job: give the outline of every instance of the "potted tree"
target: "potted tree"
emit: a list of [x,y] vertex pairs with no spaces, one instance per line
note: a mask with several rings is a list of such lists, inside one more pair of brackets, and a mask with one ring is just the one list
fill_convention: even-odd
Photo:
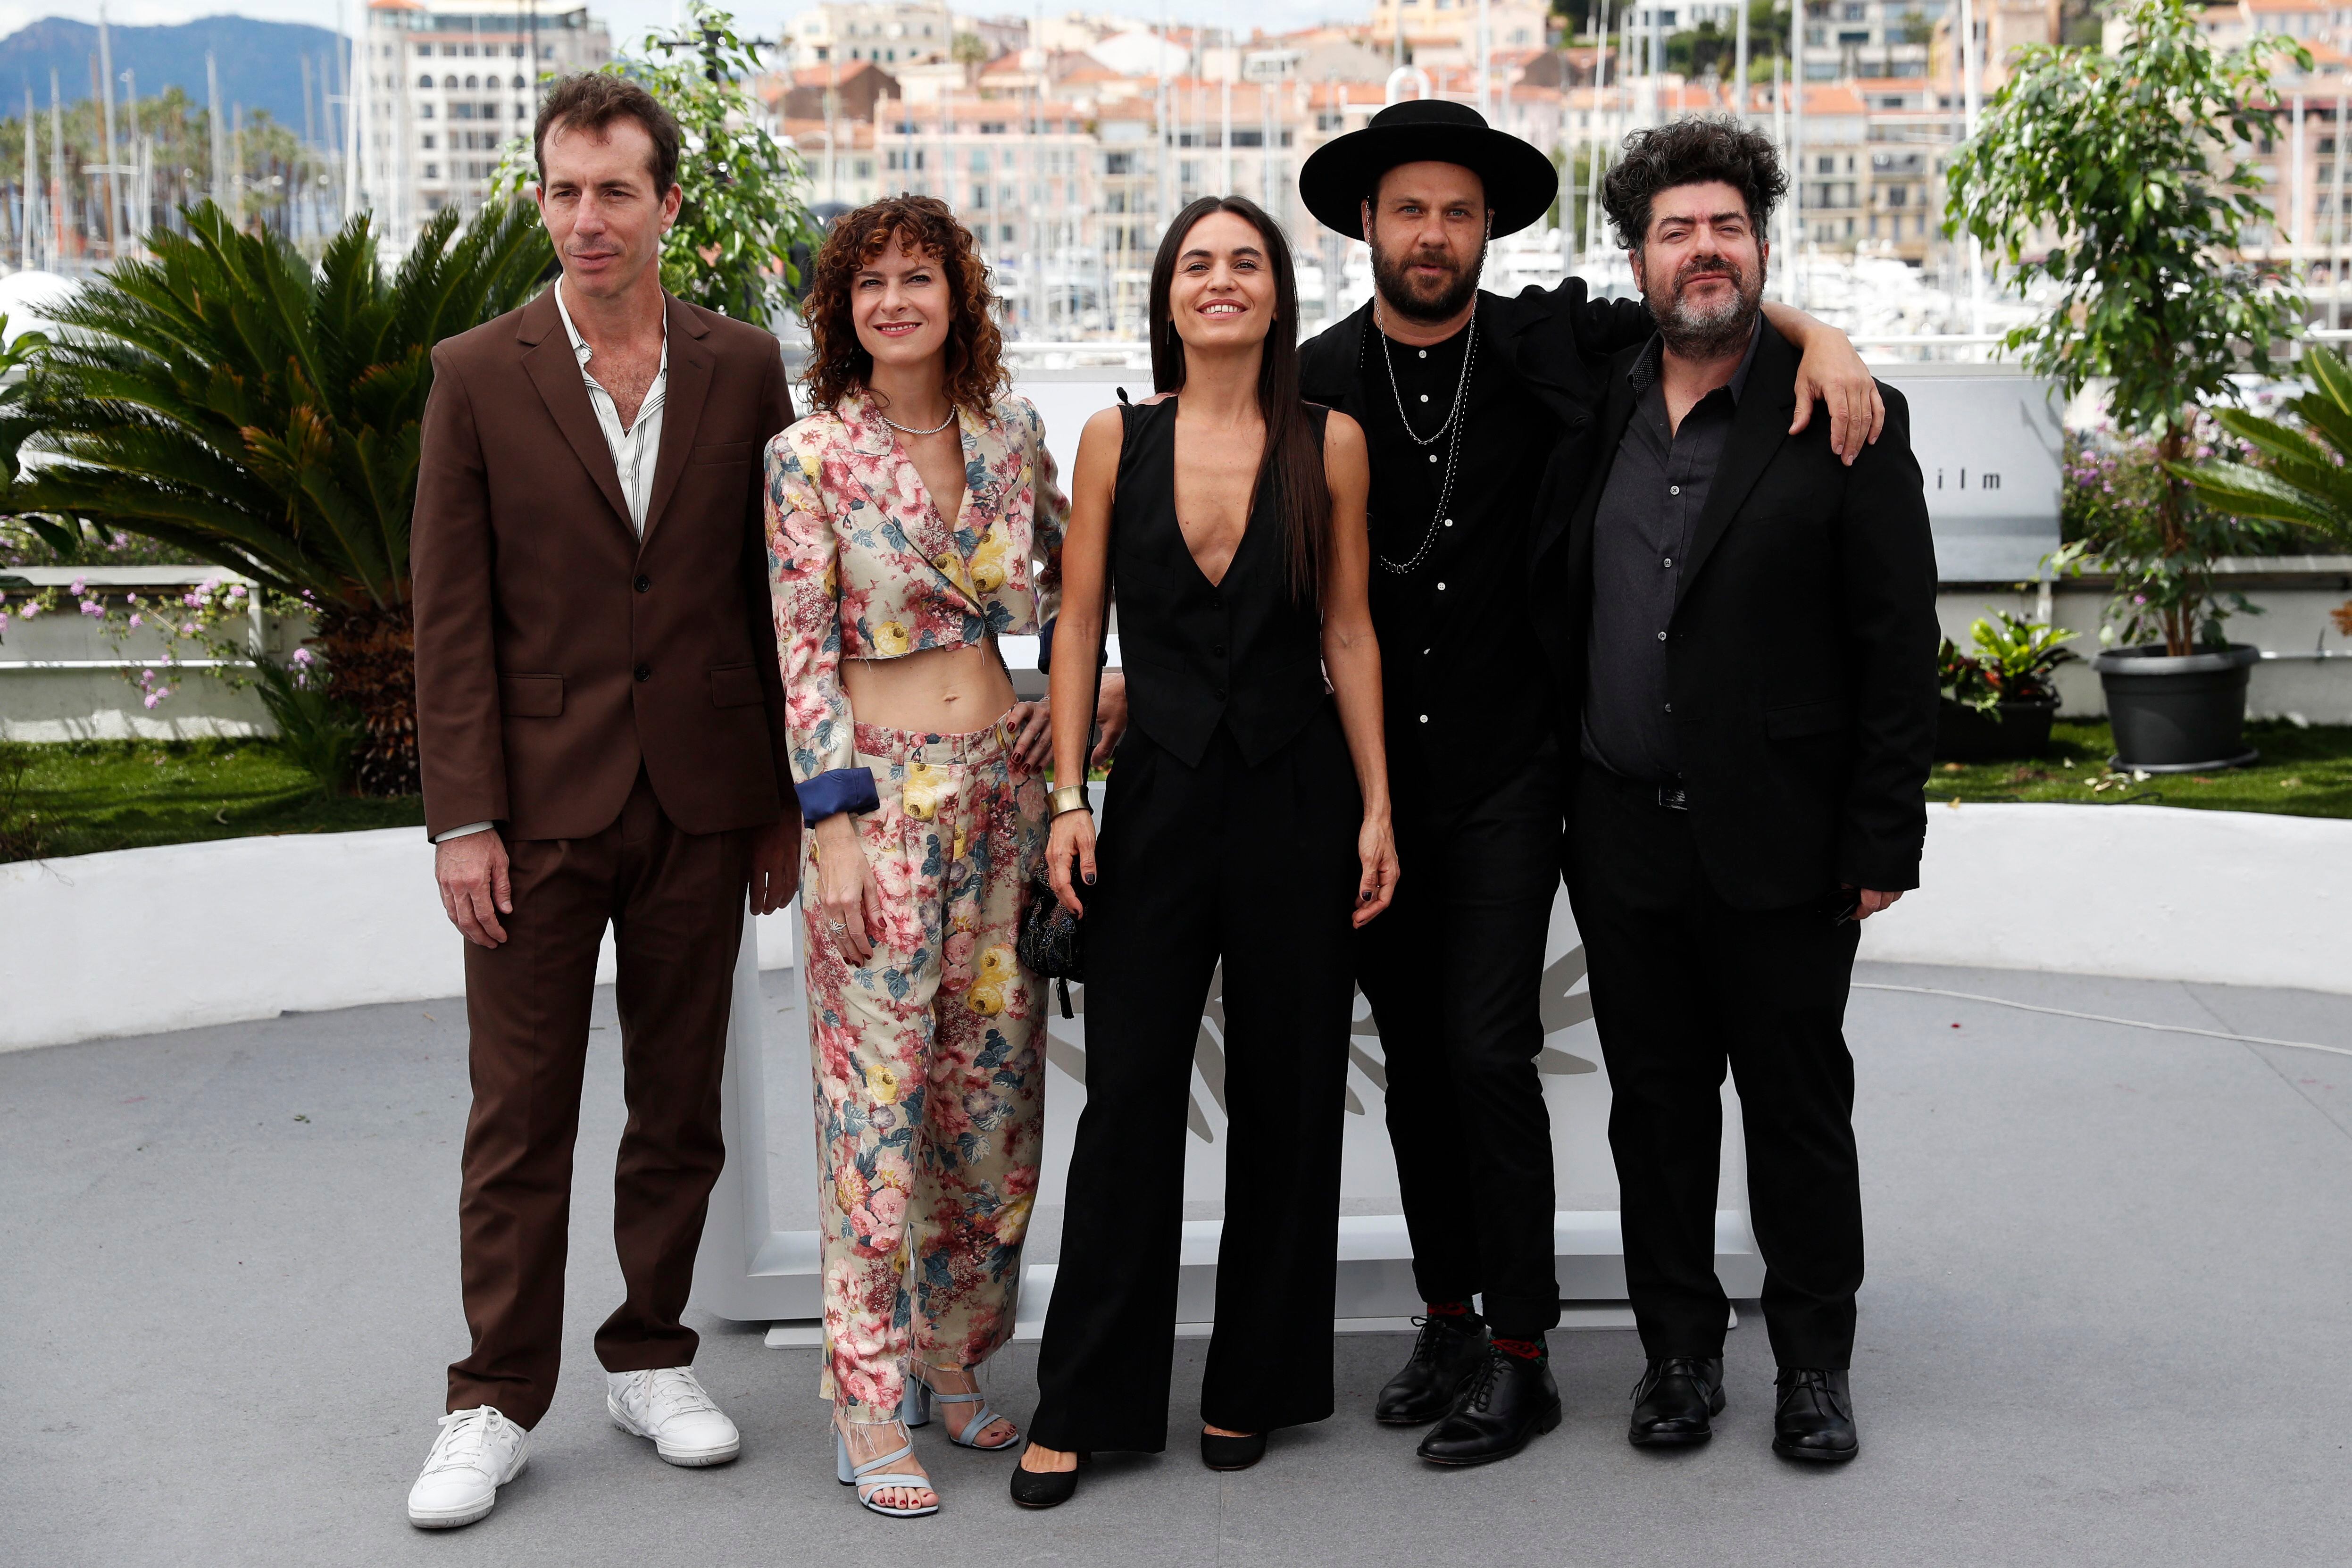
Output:
[[1968,763],[2029,759],[2042,754],[2047,746],[2059,700],[2050,679],[2056,667],[2075,657],[2063,646],[2076,634],[2002,612],[1994,619],[1979,618],[1971,626],[1972,653],[1964,653],[1948,638],[1941,648],[1942,693],[1936,755],[1937,760]]
[[2242,259],[2240,237],[2273,228],[2263,165],[2238,154],[2277,132],[2270,61],[2282,55],[2308,70],[2310,56],[2291,39],[2258,35],[2243,49],[2214,50],[2184,0],[2128,0],[2122,48],[2026,47],[1977,134],[1953,155],[1947,234],[1969,233],[1991,247],[2014,281],[2051,289],[2051,309],[2006,340],[2068,396],[2103,382],[2112,421],[2124,437],[2153,442],[2158,478],[2149,508],[2100,536],[2074,541],[2053,564],[2110,574],[2116,585],[2095,658],[2117,743],[2116,764],[2148,771],[2196,771],[2252,760],[2242,741],[2247,678],[2258,650],[2227,642],[2222,627],[2232,601],[2214,590],[2211,562],[2240,536],[2228,516],[2194,508],[2184,474],[2195,419],[2203,405],[2234,400],[2242,354],[2266,370],[2273,342],[2297,332],[2305,309],[2271,264]]

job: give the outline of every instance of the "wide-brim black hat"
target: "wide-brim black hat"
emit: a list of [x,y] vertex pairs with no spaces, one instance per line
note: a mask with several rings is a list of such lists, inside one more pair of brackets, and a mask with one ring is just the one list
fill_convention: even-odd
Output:
[[1392,103],[1377,113],[1364,129],[1338,137],[1317,150],[1300,169],[1299,186],[1305,205],[1323,225],[1351,237],[1362,237],[1360,204],[1374,195],[1381,176],[1391,168],[1413,162],[1445,162],[1467,167],[1481,178],[1497,237],[1524,228],[1545,216],[1558,195],[1559,174],[1549,156],[1520,138],[1491,128],[1474,108],[1441,100],[1419,99]]

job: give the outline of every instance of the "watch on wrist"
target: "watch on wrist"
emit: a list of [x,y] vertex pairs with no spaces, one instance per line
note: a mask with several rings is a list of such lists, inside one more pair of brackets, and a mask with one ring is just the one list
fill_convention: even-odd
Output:
[[1073,784],[1055,787],[1050,793],[1051,815],[1055,817],[1072,811],[1090,809],[1085,786]]

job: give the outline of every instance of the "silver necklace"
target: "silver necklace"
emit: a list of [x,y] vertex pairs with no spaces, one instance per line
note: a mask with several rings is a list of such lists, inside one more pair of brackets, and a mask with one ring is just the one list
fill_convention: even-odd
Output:
[[1463,366],[1457,383],[1457,390],[1444,421],[1425,438],[1414,431],[1403,403],[1394,370],[1392,355],[1388,335],[1380,321],[1376,304],[1374,324],[1381,336],[1384,360],[1400,418],[1409,437],[1421,447],[1429,447],[1444,436],[1462,410],[1468,376],[1476,344],[1476,320],[1474,312],[1471,320]]
[[897,423],[885,415],[879,415],[885,424],[903,434],[920,437],[937,434],[946,429],[956,421],[957,415],[952,404],[948,416],[939,425],[928,429],[915,429]]
[[1462,436],[1467,419],[1461,416],[1466,402],[1466,386],[1476,348],[1476,318],[1473,314],[1456,391],[1444,422],[1426,438],[1413,431],[1402,399],[1387,334],[1380,329],[1376,306],[1374,325],[1381,337],[1385,360],[1401,421],[1409,437],[1425,448],[1451,431],[1436,508],[1418,548],[1408,559],[1399,563],[1375,552],[1375,559],[1384,570],[1398,576],[1411,574],[1431,553],[1443,528],[1452,523],[1447,514],[1456,479]]

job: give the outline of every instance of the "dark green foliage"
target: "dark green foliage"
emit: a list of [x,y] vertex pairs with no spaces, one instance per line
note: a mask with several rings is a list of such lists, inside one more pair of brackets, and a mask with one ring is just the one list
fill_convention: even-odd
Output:
[[423,408],[430,387],[432,345],[522,303],[553,259],[536,214],[525,205],[487,206],[460,232],[454,210],[436,216],[390,279],[379,270],[375,237],[364,216],[345,226],[314,269],[282,238],[240,232],[208,203],[188,211],[188,235],[152,235],[152,259],[121,262],[58,316],[63,333],[32,379],[24,405],[0,417],[0,448],[41,454],[9,488],[7,510],[74,529],[140,533],[309,601],[337,691],[366,721],[355,781],[363,794],[407,794],[416,789],[409,617],[409,545]]

